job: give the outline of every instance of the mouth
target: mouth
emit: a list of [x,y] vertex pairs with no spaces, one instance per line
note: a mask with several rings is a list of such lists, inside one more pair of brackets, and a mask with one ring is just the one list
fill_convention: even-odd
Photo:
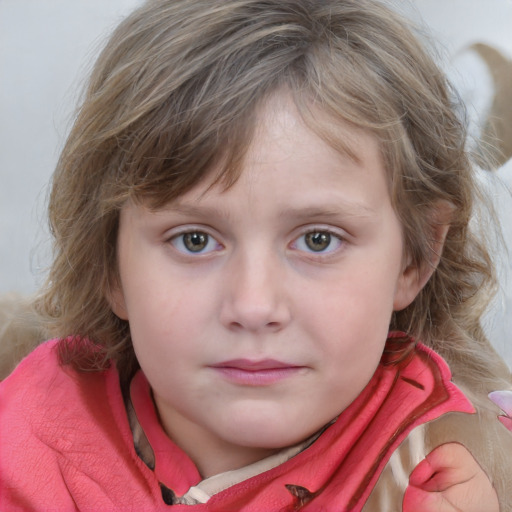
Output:
[[252,386],[267,386],[282,381],[295,375],[303,371],[306,367],[271,359],[260,360],[238,359],[223,362],[210,366],[214,371],[222,377],[231,382],[239,385]]

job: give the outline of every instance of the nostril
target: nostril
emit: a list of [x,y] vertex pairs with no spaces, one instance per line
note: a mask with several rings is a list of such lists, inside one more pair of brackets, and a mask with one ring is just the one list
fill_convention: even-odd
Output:
[[253,331],[262,331],[275,332],[281,330],[290,321],[290,313],[286,301],[279,298],[274,290],[269,287],[259,288],[257,294],[254,287],[249,291],[247,285],[242,292],[235,294],[230,294],[224,299],[219,313],[219,318],[222,324],[227,328],[235,332],[241,332],[242,330]]
[[252,330],[264,330],[275,331],[281,329],[281,323],[277,321],[268,322],[261,324],[261,327],[255,326],[251,326],[248,322],[246,326],[243,322],[233,321],[229,323],[229,328],[236,331],[245,330],[247,329]]

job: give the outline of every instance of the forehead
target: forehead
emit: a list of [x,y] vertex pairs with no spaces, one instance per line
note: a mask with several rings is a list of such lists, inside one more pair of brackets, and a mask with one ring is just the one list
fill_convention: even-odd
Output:
[[268,144],[272,143],[277,146],[281,143],[283,150],[290,149],[296,150],[300,149],[301,143],[307,143],[309,150],[324,153],[335,159],[352,161],[357,164],[361,164],[370,148],[373,153],[378,147],[377,139],[370,133],[343,120],[330,116],[311,101],[296,101],[296,97],[284,92],[273,95],[257,109],[254,134],[249,149],[249,157],[254,159],[267,153],[266,149]]
[[307,91],[298,92],[285,86],[271,92],[253,106],[248,114],[236,119],[216,136],[207,138],[198,146],[198,142],[185,144],[190,158],[181,158],[180,148],[176,154],[176,147],[163,147],[159,154],[131,166],[135,170],[126,173],[129,179],[126,196],[155,212],[193,192],[215,190],[228,190],[239,180],[241,175],[246,175],[249,167],[272,158],[276,163],[292,156],[298,157],[298,151],[307,146],[307,152],[302,151],[302,159],[310,158],[315,153],[329,154],[330,159],[359,165],[370,155],[379,157],[380,145],[376,136],[368,129],[363,129],[335,115],[330,109],[326,114],[326,107],[317,103]]
[[313,209],[321,203],[335,203],[351,205],[350,210],[362,212],[380,204],[383,200],[388,201],[387,182],[377,139],[372,134],[344,123],[337,123],[320,112],[309,111],[315,114],[306,122],[291,98],[285,95],[276,95],[262,105],[256,113],[253,136],[241,163],[237,180],[226,187],[222,182],[223,167],[213,169],[205,179],[172,203],[174,208],[189,209],[199,204],[206,205],[216,202],[222,203],[237,194],[243,194],[247,205],[264,201],[268,204],[271,200],[284,208],[296,200],[305,208]]

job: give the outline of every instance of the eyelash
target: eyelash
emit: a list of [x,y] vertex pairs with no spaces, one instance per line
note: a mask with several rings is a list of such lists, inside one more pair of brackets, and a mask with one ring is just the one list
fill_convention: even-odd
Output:
[[[293,240],[290,246],[291,249],[300,251],[310,255],[316,255],[320,256],[329,255],[339,250],[345,241],[343,237],[329,229],[321,228],[316,228],[308,230]],[[169,241],[174,248],[182,254],[194,256],[200,256],[221,250],[223,247],[214,237],[207,232],[199,229],[191,229],[172,236]],[[328,244],[316,250],[309,245],[308,242],[317,242]],[[191,245],[196,245],[198,250],[192,250]]]
[[[344,242],[344,238],[340,234],[336,233],[331,230],[323,228],[317,228],[309,230],[297,237],[291,245],[291,249],[299,250],[308,254],[321,256],[325,255],[329,255],[340,249]],[[328,245],[323,249],[315,250],[307,246],[308,238],[315,235],[322,235],[324,238],[324,243],[326,240]],[[325,238],[327,235],[327,240]]]
[[[198,256],[211,253],[222,248],[222,246],[215,238],[205,231],[199,230],[190,230],[179,233],[171,237],[169,241],[174,248],[183,254],[190,255],[196,255]],[[193,237],[198,238],[197,242],[201,242],[201,236],[203,239],[205,246],[196,251],[187,248],[187,236],[188,238],[188,242],[194,244]],[[209,249],[206,251],[203,249]],[[200,243],[196,244],[199,246]]]

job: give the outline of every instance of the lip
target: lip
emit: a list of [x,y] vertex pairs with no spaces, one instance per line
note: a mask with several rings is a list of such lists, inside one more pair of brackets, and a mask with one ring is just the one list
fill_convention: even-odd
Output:
[[209,366],[224,378],[236,384],[250,386],[267,386],[282,381],[295,375],[306,367],[272,359],[257,360],[243,359],[234,359]]
[[236,359],[232,360],[226,361],[213,365],[212,367],[217,368],[235,368],[247,371],[257,371],[277,369],[297,367],[297,365],[272,359],[257,360],[243,359]]

